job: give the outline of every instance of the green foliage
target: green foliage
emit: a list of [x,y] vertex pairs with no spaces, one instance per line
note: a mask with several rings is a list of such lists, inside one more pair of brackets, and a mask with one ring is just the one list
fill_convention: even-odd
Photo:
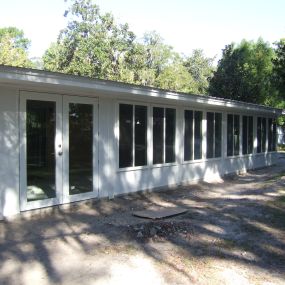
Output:
[[78,0],[73,3],[68,12],[71,16],[67,27],[60,33],[57,43],[52,45],[46,52],[43,58],[44,68],[48,70],[93,77],[104,79],[120,80],[120,74],[124,72],[124,59],[133,48],[133,43],[136,36],[129,29],[127,24],[121,25],[116,25],[113,17],[110,13],[105,14],[101,14],[98,6],[94,4],[89,0]]
[[232,44],[225,47],[222,57],[218,64],[217,70],[210,82],[209,92],[212,96],[225,98],[260,104],[272,105],[276,100],[277,93],[273,83],[272,85],[272,71],[273,67],[272,60],[274,56],[274,51],[269,44],[260,39],[256,42],[243,40],[239,45]]
[[24,32],[14,27],[10,27],[6,28],[0,28],[0,64],[12,66],[25,67],[34,67],[30,59],[29,61],[27,49],[30,43],[28,39],[24,37]]
[[187,69],[187,70],[192,77],[193,78],[193,82],[195,85],[193,92],[199,94],[208,94],[209,82],[213,75],[214,69],[213,63],[214,59],[205,57],[202,50],[200,49],[194,49],[191,56],[185,58],[184,65]]
[[284,101],[285,99],[285,37],[275,44],[276,46],[276,56],[273,60],[274,68],[273,67],[273,72],[275,83],[279,92],[281,98],[282,97]]
[[212,59],[208,59],[203,56],[202,51],[195,51],[191,57],[185,58],[173,51],[172,47],[164,43],[162,37],[155,32],[150,32],[145,34],[142,40],[137,40],[134,33],[130,31],[127,24],[122,25],[116,24],[113,17],[110,13],[104,14],[101,13],[98,6],[93,4],[91,0],[73,0],[73,4],[65,14],[69,17],[69,22],[67,26],[59,35],[57,42],[51,45],[49,49],[45,52],[43,59],[44,69],[66,73],[119,81],[135,84],[150,86],[178,91],[200,93],[206,92],[208,87],[208,78],[212,72]]

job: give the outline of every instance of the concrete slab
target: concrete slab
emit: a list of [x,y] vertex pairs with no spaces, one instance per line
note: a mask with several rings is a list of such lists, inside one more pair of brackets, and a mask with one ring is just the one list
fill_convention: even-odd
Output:
[[153,219],[153,220],[166,218],[182,214],[187,212],[187,209],[180,207],[168,207],[166,208],[148,209],[140,211],[137,211],[133,212],[133,215],[137,217],[149,219]]

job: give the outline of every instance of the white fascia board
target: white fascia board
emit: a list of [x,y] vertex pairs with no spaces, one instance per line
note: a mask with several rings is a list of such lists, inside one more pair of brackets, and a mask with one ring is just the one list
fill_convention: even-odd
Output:
[[192,104],[206,105],[214,107],[219,107],[225,109],[241,109],[245,111],[249,111],[275,114],[276,115],[280,115],[285,113],[285,111],[281,109],[273,108],[259,105],[212,97],[200,95],[194,95],[183,93],[179,93],[147,87],[137,86],[129,84],[111,81],[95,79],[84,77],[51,72],[30,69],[0,66],[0,83],[23,85],[27,85],[36,87],[45,86],[60,86],[67,89],[74,88],[85,90],[91,90],[104,93],[110,93],[114,95],[119,94],[142,96],[153,98],[181,101]]

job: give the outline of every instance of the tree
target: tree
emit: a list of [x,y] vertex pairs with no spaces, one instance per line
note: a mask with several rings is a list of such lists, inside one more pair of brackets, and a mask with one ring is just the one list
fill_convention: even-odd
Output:
[[122,75],[125,71],[125,59],[133,48],[133,44],[135,37],[134,33],[130,31],[127,24],[121,25],[116,24],[112,15],[108,13],[101,14],[98,6],[93,4],[91,0],[75,0],[73,4],[66,14],[71,14],[68,25],[60,34],[56,43],[51,45],[44,55],[43,60],[44,64],[44,68],[48,70],[93,77],[104,79],[120,80]]
[[231,44],[225,47],[222,57],[218,64],[217,70],[210,82],[209,91],[212,96],[225,98],[254,103],[271,105],[274,100],[273,99],[276,95],[276,91],[272,82],[272,71],[273,67],[272,60],[274,56],[274,51],[269,44],[260,39],[255,44],[255,42],[243,40],[239,45]]
[[191,56],[186,57],[184,61],[184,65],[187,69],[187,70],[192,77],[195,83],[194,92],[198,94],[208,94],[209,82],[213,75],[214,69],[213,63],[214,59],[215,58],[208,58],[204,56],[203,51],[204,50],[198,49],[193,50],[193,51]]
[[24,35],[23,31],[18,29],[14,27],[10,27],[6,28],[0,28],[0,64],[13,66],[24,67],[34,67],[31,61],[28,57],[28,49],[30,42]]
[[280,42],[275,43],[276,47],[275,54],[276,52],[276,57],[272,60],[273,64],[273,72],[275,83],[281,97],[285,100],[285,38],[278,41]]

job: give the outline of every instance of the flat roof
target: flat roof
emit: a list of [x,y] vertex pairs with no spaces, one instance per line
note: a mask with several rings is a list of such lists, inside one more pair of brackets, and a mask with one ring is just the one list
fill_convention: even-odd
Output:
[[136,96],[142,95],[152,97],[168,99],[180,100],[194,103],[233,108],[240,108],[248,110],[271,113],[278,115],[285,114],[285,110],[261,105],[226,99],[208,96],[209,95],[200,95],[171,91],[147,86],[143,86],[108,80],[96,79],[89,77],[65,74],[57,72],[53,72],[28,68],[6,66],[4,65],[0,65],[0,83],[9,84],[26,84],[28,83],[36,86],[43,85],[57,86],[59,85],[63,87],[78,87],[76,88],[113,93],[117,93],[132,94]]

